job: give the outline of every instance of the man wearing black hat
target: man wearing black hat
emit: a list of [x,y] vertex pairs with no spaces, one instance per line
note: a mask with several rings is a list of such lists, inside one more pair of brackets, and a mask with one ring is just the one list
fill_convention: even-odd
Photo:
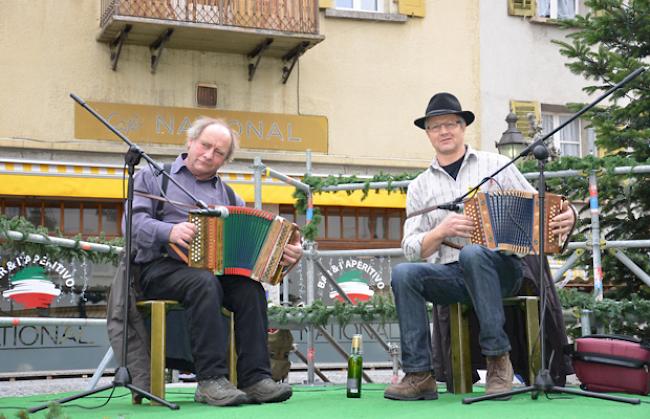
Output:
[[[462,214],[443,210],[435,210],[405,221],[402,245],[406,258],[412,263],[399,264],[393,268],[391,284],[399,319],[403,369],[406,374],[400,383],[391,385],[385,391],[385,398],[400,400],[432,400],[438,397],[435,378],[433,374],[431,338],[426,302],[444,305],[460,302],[473,304],[480,326],[479,342],[487,363],[486,394],[504,393],[512,389],[513,369],[509,357],[511,346],[503,327],[505,320],[501,298],[517,293],[522,280],[521,261],[519,257],[489,250],[483,246],[468,244],[473,225],[471,219]],[[409,185],[406,204],[407,214],[425,208],[449,202],[462,195],[509,161],[505,156],[476,150],[465,144],[465,129],[476,119],[472,112],[463,110],[457,98],[450,93],[438,93],[431,98],[424,116],[415,120],[415,125],[424,130],[436,153],[429,168],[421,174]],[[483,186],[489,189],[496,184],[501,188],[536,192],[512,164]],[[573,211],[568,207],[549,224],[553,234],[567,235],[571,229],[575,218]]]

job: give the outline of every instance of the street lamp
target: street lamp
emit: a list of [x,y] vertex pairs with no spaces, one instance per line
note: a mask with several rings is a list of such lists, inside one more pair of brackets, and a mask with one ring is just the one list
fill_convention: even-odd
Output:
[[495,143],[495,145],[499,153],[506,156],[511,159],[512,159],[519,155],[529,144],[521,132],[516,127],[517,118],[516,114],[511,112],[507,116],[505,120],[508,125],[507,129],[502,135],[499,141]]

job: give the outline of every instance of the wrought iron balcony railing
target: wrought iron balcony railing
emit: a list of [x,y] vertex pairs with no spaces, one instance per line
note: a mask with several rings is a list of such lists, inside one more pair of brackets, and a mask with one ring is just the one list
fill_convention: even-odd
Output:
[[318,34],[318,0],[102,0],[100,25],[103,29],[115,16],[125,16],[148,19],[211,25],[226,26],[308,34]]

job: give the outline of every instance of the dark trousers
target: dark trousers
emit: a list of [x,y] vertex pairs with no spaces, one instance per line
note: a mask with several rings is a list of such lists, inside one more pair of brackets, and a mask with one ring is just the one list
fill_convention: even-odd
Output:
[[264,378],[271,377],[267,340],[268,321],[267,316],[267,302],[264,289],[260,283],[249,278],[238,276],[216,276],[204,269],[192,268],[175,259],[167,257],[155,260],[143,265],[140,280],[140,287],[144,297],[148,299],[167,299],[179,301],[185,309],[197,379],[202,380],[227,375],[227,339],[228,331],[224,322],[219,318],[222,306],[233,312],[235,317],[235,334],[238,360],[237,367],[238,385],[243,388],[251,385]]

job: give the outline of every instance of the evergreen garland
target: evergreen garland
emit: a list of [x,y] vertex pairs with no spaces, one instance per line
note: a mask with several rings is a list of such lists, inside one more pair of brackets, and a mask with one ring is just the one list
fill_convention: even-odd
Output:
[[[562,289],[558,291],[562,305],[567,310],[571,311],[578,320],[575,324],[566,324],[567,333],[575,338],[580,336],[579,321],[582,309],[588,309],[592,311],[598,324],[605,325],[607,333],[635,336],[642,339],[650,340],[650,328],[647,322],[650,317],[650,301],[643,299],[636,295],[632,295],[629,299],[619,301],[606,298],[602,301],[594,301],[589,294],[580,292],[573,289]],[[291,307],[273,306],[268,308],[269,320],[279,326],[291,324],[305,327],[310,324],[324,326],[331,322],[337,322],[340,326],[344,326],[358,319],[368,323],[376,322],[383,324],[398,321],[394,303],[391,298],[380,296],[375,296],[369,301],[353,305],[337,301],[333,306],[326,306],[323,301],[315,301],[311,306],[297,307]],[[433,306],[429,304],[427,309],[431,310]]]
[[[588,294],[572,289],[561,289],[559,293],[561,303],[564,308],[571,311],[578,320],[583,309],[591,310],[597,323],[606,326],[606,333],[634,336],[650,341],[650,327],[647,322],[650,317],[650,300],[644,299],[635,294],[631,295],[629,299],[616,300],[605,298],[601,301],[596,301]],[[579,324],[572,325],[567,324],[567,332],[574,337],[579,337]]]
[[52,235],[46,227],[40,226],[36,227],[29,221],[23,217],[6,218],[4,215],[0,215],[0,233],[3,237],[0,241],[0,252],[4,255],[14,255],[25,254],[46,256],[50,259],[71,261],[85,259],[94,263],[111,263],[117,266],[119,255],[113,248],[124,246],[123,238],[108,240],[103,236],[86,238],[84,241],[112,246],[113,250],[109,253],[103,253],[85,250],[79,246],[82,239],[80,234],[71,238],[63,236],[59,230],[52,236],[70,239],[76,242],[76,247],[64,247],[49,243],[35,243],[24,240],[13,240],[7,235],[9,231],[16,231],[26,237],[30,234],[42,235],[46,238]]
[[369,302],[360,302],[354,305],[337,301],[333,306],[326,306],[324,302],[320,300],[315,301],[311,306],[293,307],[272,306],[268,308],[268,313],[269,319],[279,325],[292,324],[302,325],[306,326],[310,324],[324,326],[332,321],[336,321],[339,325],[344,326],[351,323],[353,319],[358,318],[365,322],[377,322],[384,324],[398,320],[394,304],[389,297],[375,295]]

